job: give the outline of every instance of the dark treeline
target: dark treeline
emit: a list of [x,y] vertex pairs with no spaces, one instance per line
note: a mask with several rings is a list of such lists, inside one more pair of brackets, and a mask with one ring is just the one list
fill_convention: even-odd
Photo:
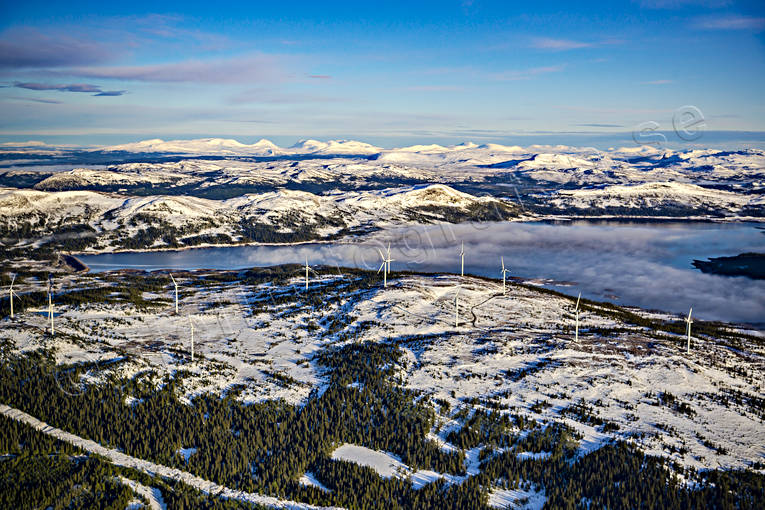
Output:
[[[462,455],[445,453],[424,437],[433,424],[434,412],[430,407],[416,404],[412,394],[384,381],[391,378],[395,360],[400,354],[399,350],[381,344],[373,346],[351,346],[323,353],[322,361],[335,368],[328,389],[321,395],[315,393],[304,407],[294,407],[278,401],[245,405],[236,400],[237,391],[231,391],[223,398],[208,396],[194,398],[192,406],[182,404],[176,397],[176,388],[185,374],[180,371],[158,391],[143,377],[88,388],[84,393],[69,395],[57,390],[62,381],[77,380],[77,371],[86,367],[68,367],[69,373],[62,377],[49,359],[39,354],[4,360],[0,382],[0,400],[25,411],[53,425],[113,447],[120,447],[128,454],[184,469],[232,488],[295,498],[321,504],[355,504],[354,508],[372,508],[388,494],[395,494],[397,507],[443,508],[445,494],[438,490],[417,491],[399,481],[376,478],[369,485],[349,487],[344,472],[353,471],[363,477],[364,467],[346,463],[334,470],[319,470],[327,462],[337,465],[327,457],[336,444],[348,442],[394,452],[414,466],[445,472],[463,472]],[[331,494],[300,486],[296,480],[309,469],[315,471],[321,482],[332,489]],[[460,491],[470,491],[478,509],[484,506],[468,483],[448,490],[448,498],[457,498]],[[186,463],[176,450],[192,446],[199,450]],[[129,407],[124,404],[127,394],[143,400]],[[360,388],[346,386],[346,381],[360,382]]]
[[51,508],[55,510],[75,508],[93,508],[105,510],[123,510],[133,498],[133,492],[117,480],[111,464],[86,456],[75,447],[51,438],[33,429],[29,426],[0,415],[0,494],[0,509]]
[[[487,437],[471,438],[470,443],[512,445],[510,450],[484,456],[481,473],[460,484],[447,486],[440,481],[415,491],[407,480],[382,479],[372,469],[328,458],[333,446],[345,441],[395,453],[412,466],[459,474],[464,473],[461,455],[446,455],[422,438],[432,423],[434,410],[415,402],[412,395],[387,382],[398,352],[388,344],[362,345],[331,349],[320,356],[332,371],[330,387],[320,397],[316,392],[302,409],[279,402],[245,405],[235,401],[236,390],[221,398],[209,396],[194,398],[192,407],[180,403],[174,395],[183,372],[157,391],[141,378],[90,388],[82,394],[70,396],[57,391],[54,367],[44,357],[10,358],[3,361],[0,399],[52,424],[109,445],[123,448],[127,453],[184,469],[231,487],[289,497],[312,503],[340,505],[352,508],[485,508],[487,489],[495,485],[544,490],[548,500],[547,508],[575,508],[590,500],[590,508],[757,508],[765,499],[765,477],[752,472],[717,472],[693,474],[694,479],[713,481],[694,491],[678,484],[662,460],[643,455],[633,447],[623,444],[608,445],[571,463],[577,451],[576,437],[567,427],[556,424],[534,428],[518,440],[512,437],[511,427],[495,414],[485,420],[499,423],[482,427]],[[332,492],[299,485],[296,479],[309,470]],[[516,456],[519,451],[550,452],[548,456],[521,460]],[[198,449],[186,463],[176,450],[192,446]],[[127,393],[144,399],[130,407],[123,403]]]
[[123,510],[135,496],[127,485],[117,481],[118,475],[134,480],[146,486],[159,489],[166,507],[175,510],[256,510],[262,507],[203,493],[180,482],[149,475],[134,469],[115,466],[96,455],[91,455],[65,442],[55,439],[24,424],[0,415],[0,507],[5,509],[20,508],[84,509]]

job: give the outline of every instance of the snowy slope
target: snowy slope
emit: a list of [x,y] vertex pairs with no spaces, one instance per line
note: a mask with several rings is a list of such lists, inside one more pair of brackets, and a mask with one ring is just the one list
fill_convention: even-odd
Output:
[[[512,214],[507,205],[497,199],[471,196],[441,184],[359,192],[338,192],[322,195],[301,191],[283,189],[260,194],[249,194],[225,200],[212,200],[188,196],[150,196],[126,198],[116,194],[82,191],[47,192],[31,190],[0,189],[0,223],[6,232],[23,231],[23,236],[17,243],[44,243],[67,228],[76,228],[81,231],[87,226],[91,236],[96,238],[91,249],[102,250],[118,249],[128,240],[147,228],[161,228],[167,234],[173,234],[182,246],[186,237],[204,235],[228,235],[231,241],[242,240],[242,225],[261,225],[270,227],[275,232],[289,233],[299,229],[311,238],[319,239],[347,229],[363,231],[383,226],[438,221],[465,221],[470,219],[474,207],[480,206]],[[167,240],[156,239],[154,243],[142,247],[151,248],[166,246]]]
[[[698,468],[742,468],[761,460],[765,452],[765,430],[762,426],[763,371],[765,359],[761,333],[736,348],[719,339],[694,332],[690,352],[686,354],[684,336],[647,329],[612,317],[606,309],[589,305],[581,315],[579,343],[574,343],[574,299],[511,284],[503,295],[501,282],[470,277],[413,275],[389,278],[388,287],[377,286],[349,292],[341,285],[349,276],[320,269],[309,284],[324,286],[322,306],[307,306],[301,297],[303,281],[299,273],[276,286],[269,283],[253,286],[233,282],[193,284],[205,274],[174,274],[184,291],[179,315],[174,314],[170,279],[164,292],[146,299],[166,298],[156,309],[139,310],[129,304],[85,304],[56,307],[58,336],[53,341],[46,333],[47,317],[30,311],[21,312],[15,321],[0,321],[0,337],[20,352],[53,347],[58,364],[114,359],[120,349],[130,355],[130,361],[111,370],[124,377],[149,369],[169,374],[182,367],[187,372],[181,392],[184,399],[205,392],[220,393],[235,385],[245,385],[238,398],[248,402],[282,398],[291,403],[303,403],[312,390],[326,385],[325,375],[312,359],[321,349],[344,342],[396,342],[404,353],[397,371],[405,386],[422,393],[422,398],[447,403],[449,411],[440,415],[429,437],[444,449],[456,449],[446,438],[465,421],[456,411],[479,409],[526,416],[547,424],[557,420],[581,433],[580,455],[598,448],[615,438],[631,440],[648,453],[668,457],[682,466]],[[356,445],[339,446],[332,457],[371,466],[384,476],[412,477],[412,483],[426,483],[442,476],[434,472],[414,472],[393,456]],[[564,409],[583,400],[598,417],[616,426],[610,431],[566,413]],[[201,358],[190,365],[183,354],[188,348],[188,314],[196,325],[195,347]],[[469,473],[478,473],[478,447],[467,451]],[[85,276],[70,276],[59,281],[59,287],[78,288]],[[350,321],[339,330],[330,330],[331,318],[341,315]],[[454,294],[461,286],[459,324],[455,324]],[[663,404],[658,396],[669,394],[686,408]],[[630,309],[642,317],[656,319],[658,314]],[[303,325],[313,323],[319,328],[311,332]],[[660,316],[681,323],[682,317]]]

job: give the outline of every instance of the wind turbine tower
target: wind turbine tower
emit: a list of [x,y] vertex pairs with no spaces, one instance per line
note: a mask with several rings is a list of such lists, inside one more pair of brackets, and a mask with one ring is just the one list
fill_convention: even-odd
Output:
[[581,292],[580,292],[576,303],[575,312],[575,342],[578,343],[579,323],[579,317],[580,313],[579,306],[581,296]]
[[691,352],[690,351],[691,335],[691,323],[692,325],[693,321],[691,318],[692,310],[692,306],[689,310],[689,312],[688,317],[683,320],[687,323],[687,353]]
[[309,268],[310,270],[308,263],[307,256],[306,254],[305,263],[305,291],[308,292],[309,278]]
[[384,279],[384,287],[387,287],[387,275],[390,269],[390,262],[394,261],[390,257],[390,249],[388,245],[388,254],[386,258],[382,251],[378,249],[378,253],[379,253],[382,260],[381,265],[377,272],[383,271]]
[[461,261],[461,276],[464,276],[464,242],[462,242],[461,245],[460,257]]
[[172,274],[170,274],[171,279],[175,289],[175,312],[177,316],[179,309],[178,290],[178,286]]
[[54,322],[52,301],[53,285],[52,277],[49,273],[48,288],[48,296],[49,308],[48,312],[50,324],[50,333],[52,337],[54,334]]
[[13,298],[15,294],[15,292],[13,289],[14,284],[16,275],[14,275],[13,274],[11,283],[9,289],[10,314],[10,318],[13,319],[14,317],[14,313]]
[[502,270],[501,270],[503,282],[503,294],[506,294],[506,274],[510,272],[510,270],[505,268],[503,256],[501,259]]

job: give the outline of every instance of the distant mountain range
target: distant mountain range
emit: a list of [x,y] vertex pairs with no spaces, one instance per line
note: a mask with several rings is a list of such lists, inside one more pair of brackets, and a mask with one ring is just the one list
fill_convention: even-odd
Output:
[[0,146],[0,236],[7,246],[105,250],[173,247],[246,242],[288,242],[335,238],[402,224],[544,218],[659,218],[733,220],[765,218],[765,151],[754,149],[734,151],[712,150],[667,151],[645,146],[601,150],[563,146],[515,146],[464,144],[452,146],[420,145],[388,150],[362,142],[305,140],[285,149],[265,139],[249,145],[226,139],[211,138],[194,140],[152,140],[87,150],[30,143]]

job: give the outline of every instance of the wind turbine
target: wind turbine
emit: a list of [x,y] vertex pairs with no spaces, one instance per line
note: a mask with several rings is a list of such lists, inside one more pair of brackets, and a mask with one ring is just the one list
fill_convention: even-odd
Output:
[[390,249],[388,245],[388,256],[386,257],[381,250],[378,249],[378,253],[380,254],[382,261],[381,265],[377,272],[383,271],[384,279],[384,287],[387,287],[387,275],[390,269],[390,262],[394,261],[390,257]]
[[510,272],[510,270],[505,268],[504,261],[503,257],[501,257],[501,262],[502,268],[501,272],[503,280],[503,294],[506,294],[506,274]]
[[52,275],[49,274],[48,287],[48,295],[49,309],[48,313],[50,322],[50,332],[51,336],[54,336],[54,322],[53,311],[52,298],[53,286]]
[[461,276],[464,276],[464,242],[462,242],[461,245],[460,257],[461,261]]
[[10,318],[13,319],[14,315],[13,298],[15,294],[18,298],[18,296],[13,289],[13,287],[15,280],[16,275],[15,274],[12,276],[12,280],[9,289],[10,312]]
[[305,291],[308,292],[309,276],[309,270],[310,268],[308,264],[307,256],[306,254],[305,263]]
[[187,315],[190,327],[191,336],[190,340],[190,344],[191,360],[193,363],[194,359],[194,325],[191,319],[190,315]]
[[170,276],[173,284],[175,288],[175,313],[178,314],[178,307],[179,309],[178,302],[179,304],[178,297],[178,286],[172,274],[170,272]]
[[581,292],[580,292],[577,299],[575,310],[575,342],[578,343],[579,323],[579,314],[580,316],[579,305],[581,296]]
[[691,352],[690,351],[691,333],[691,324],[694,322],[691,318],[692,310],[692,306],[689,310],[689,312],[688,317],[683,320],[687,323],[687,353]]
[[457,286],[457,291],[455,295],[455,327],[459,327],[459,295],[461,290],[461,286]]

